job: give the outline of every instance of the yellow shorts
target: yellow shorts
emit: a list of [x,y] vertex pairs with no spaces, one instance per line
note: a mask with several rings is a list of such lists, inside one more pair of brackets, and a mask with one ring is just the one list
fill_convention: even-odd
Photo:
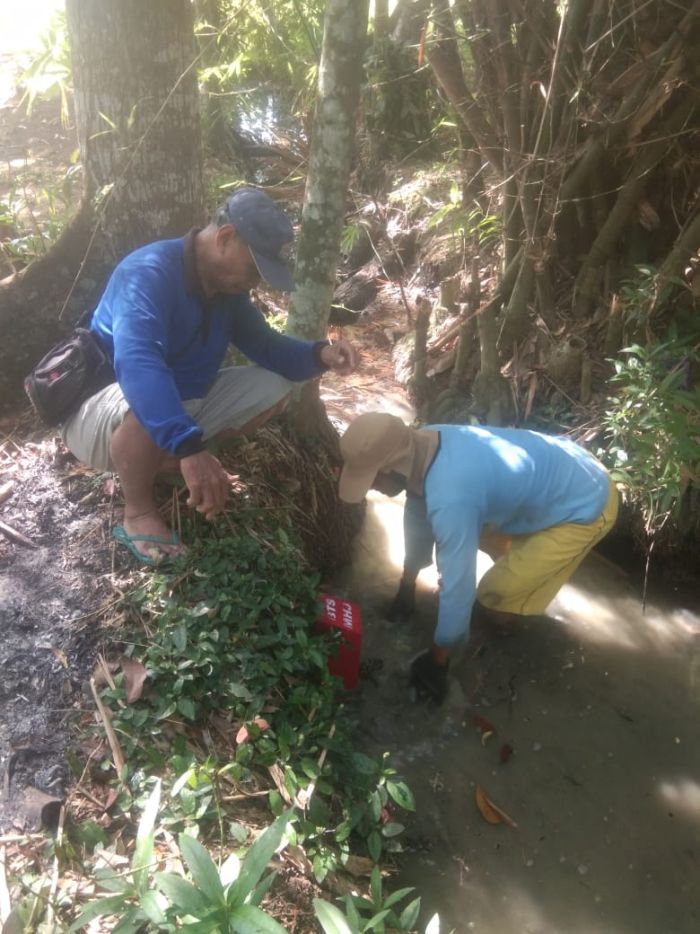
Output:
[[477,599],[484,606],[498,611],[526,615],[543,613],[558,591],[571,576],[586,555],[613,527],[618,512],[618,491],[611,479],[608,501],[601,515],[590,524],[565,524],[548,528],[533,534],[512,536],[510,547],[500,549],[501,555],[480,581],[477,590]]

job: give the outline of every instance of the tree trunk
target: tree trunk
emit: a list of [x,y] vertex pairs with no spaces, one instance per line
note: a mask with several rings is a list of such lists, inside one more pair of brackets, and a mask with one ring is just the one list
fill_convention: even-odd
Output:
[[112,266],[128,252],[147,241],[181,234],[202,219],[202,190],[200,131],[191,4],[186,0],[152,0],[147,5],[135,0],[67,0],[66,9],[72,55],[77,124],[85,175],[85,191],[82,208],[47,255],[0,285],[0,328],[5,337],[0,358],[0,398],[7,404],[20,398],[22,380],[30,368],[84,311],[95,306]]
[[203,218],[201,139],[192,4],[187,0],[102,0],[66,0],[66,13],[71,45],[77,126],[89,194],[101,200],[102,228],[116,262],[136,247],[152,240],[180,235]]
[[317,339],[325,337],[335,283],[353,149],[363,50],[367,27],[368,0],[349,3],[344,0],[330,0],[325,19],[322,55],[319,70],[318,95],[315,112],[295,271],[296,291],[292,293],[287,328],[291,334],[308,339]]

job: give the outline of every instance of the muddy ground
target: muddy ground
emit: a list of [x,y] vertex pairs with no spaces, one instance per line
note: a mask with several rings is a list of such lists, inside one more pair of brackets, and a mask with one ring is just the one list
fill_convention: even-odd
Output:
[[[408,626],[391,625],[382,617],[401,573],[401,505],[375,493],[352,563],[341,583],[364,609],[366,654],[382,656],[383,670],[376,683],[364,682],[360,699],[364,737],[370,751],[389,750],[417,796],[417,814],[408,824],[406,847],[396,884],[414,885],[423,896],[426,918],[436,910],[450,930],[488,934],[689,934],[700,930],[700,603],[696,590],[657,589],[642,612],[640,583],[599,555],[593,554],[550,606],[548,616],[527,619],[511,636],[485,635],[452,667],[449,698],[442,708],[416,706],[409,702],[407,671],[411,659],[429,643],[436,613],[435,570],[424,572],[416,619]],[[487,823],[476,803],[477,786],[517,825]],[[481,555],[483,573],[490,561]]]

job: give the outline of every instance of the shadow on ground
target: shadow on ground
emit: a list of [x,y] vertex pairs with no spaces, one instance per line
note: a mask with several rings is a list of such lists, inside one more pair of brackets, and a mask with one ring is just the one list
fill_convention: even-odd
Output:
[[[622,572],[594,554],[549,608],[550,616],[528,619],[511,637],[490,636],[451,666],[449,699],[441,709],[410,704],[407,677],[409,660],[430,642],[436,605],[432,579],[422,585],[415,621],[398,628],[381,617],[398,581],[402,556],[400,503],[375,496],[358,540],[354,563],[339,585],[364,608],[364,657],[382,657],[383,668],[375,683],[364,682],[357,701],[367,752],[388,752],[417,795],[417,814],[409,820],[398,882],[418,887],[427,917],[437,910],[447,930],[508,934],[689,934],[700,929],[700,897],[696,883],[700,861],[700,617],[692,607],[650,602],[643,614],[639,595]],[[517,828],[485,822],[474,801],[477,785],[517,823]],[[497,732],[485,738],[474,717],[490,720]],[[505,763],[500,760],[504,743],[515,750]]]

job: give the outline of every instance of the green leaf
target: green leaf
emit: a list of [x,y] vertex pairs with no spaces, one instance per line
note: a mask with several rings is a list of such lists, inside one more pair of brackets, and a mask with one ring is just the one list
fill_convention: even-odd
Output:
[[390,909],[383,909],[378,912],[367,921],[365,925],[365,930],[371,930],[377,927],[390,913]]
[[342,913],[337,907],[322,899],[314,898],[313,903],[316,916],[322,927],[325,934],[357,934],[357,930],[353,931]]
[[273,871],[263,878],[261,882],[256,887],[248,903],[259,906],[267,893],[270,889],[278,875],[278,871]]
[[90,921],[103,915],[118,914],[123,914],[127,904],[124,897],[120,895],[114,895],[89,903],[70,927],[70,932],[78,931],[82,928]]
[[157,873],[154,877],[154,884],[168,899],[176,911],[180,914],[189,914],[195,917],[200,917],[208,911],[210,906],[198,889],[191,883],[175,873]]
[[194,702],[188,698],[180,698],[177,703],[177,710],[189,720],[195,720],[196,711]]
[[412,791],[405,782],[401,782],[387,781],[386,785],[387,791],[392,800],[402,808],[409,811],[415,811],[415,802]]
[[380,834],[376,831],[372,831],[369,835],[367,841],[368,850],[371,857],[375,862],[379,862],[381,855],[382,847]]
[[133,907],[128,910],[120,919],[112,930],[112,934],[139,934],[143,929],[143,922],[147,920],[145,916],[139,907]]
[[413,930],[417,921],[420,910],[421,898],[417,897],[404,908],[400,916],[400,926],[402,930]]
[[361,919],[358,911],[350,895],[346,895],[344,898],[345,910],[347,920],[351,927],[359,931],[361,928]]
[[178,839],[180,848],[191,872],[194,881],[206,898],[216,904],[224,904],[226,899],[217,868],[207,850],[196,840],[188,834],[182,833]]
[[288,934],[287,930],[275,920],[259,908],[251,905],[240,905],[233,910],[230,915],[230,930],[236,934]]
[[384,837],[389,838],[400,835],[405,829],[404,825],[396,822],[388,822],[381,828],[381,832]]
[[390,908],[413,891],[415,887],[404,887],[393,892],[386,897],[383,902],[383,907]]
[[219,875],[222,884],[225,890],[237,879],[240,872],[241,862],[238,856],[232,852],[219,869]]
[[151,890],[149,890],[142,895],[140,899],[140,905],[141,909],[148,920],[156,924],[161,924],[165,923],[166,919],[163,902],[165,901],[164,897],[161,893]]
[[243,904],[248,895],[253,892],[282,839],[293,810],[289,810],[279,817],[257,838],[244,857],[240,873],[238,878],[228,891],[227,900],[229,905]]
[[365,775],[372,775],[376,773],[378,767],[375,760],[361,753],[356,752],[351,756],[352,768]]
[[148,876],[153,858],[154,829],[160,803],[161,785],[160,779],[157,779],[145,807],[139,823],[135,847],[131,862],[134,884],[138,891],[142,893],[148,889]]
[[379,867],[375,866],[372,870],[370,878],[370,889],[374,908],[381,906],[382,900],[382,890],[381,873]]
[[99,887],[107,892],[118,893],[124,893],[129,887],[127,880],[122,876],[116,874],[114,869],[104,867],[95,870],[95,880],[99,883]]

